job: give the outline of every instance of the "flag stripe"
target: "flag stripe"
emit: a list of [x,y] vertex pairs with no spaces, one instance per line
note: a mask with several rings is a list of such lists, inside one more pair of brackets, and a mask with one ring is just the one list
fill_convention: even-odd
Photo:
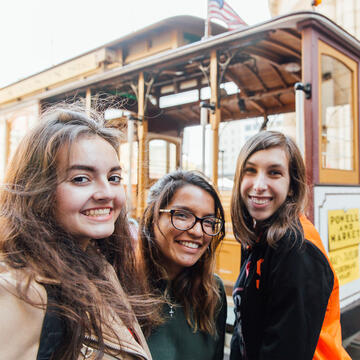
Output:
[[244,20],[243,21],[239,15],[231,8],[232,7],[225,2],[227,1],[223,1],[223,6],[221,7],[220,1],[214,0],[208,0],[208,13],[209,19],[217,19],[223,21],[227,26],[231,30],[241,27],[247,26]]
[[223,11],[219,11],[218,9],[211,7],[210,8],[209,14],[218,14],[224,18],[227,19],[231,20],[231,19],[235,20],[242,21],[241,18],[237,17],[237,16],[227,12]]
[[229,15],[228,14],[220,13],[217,11],[210,11],[209,14],[211,19],[212,15],[216,15],[220,16],[223,20],[227,22],[230,21],[234,21],[238,23],[239,24],[246,25],[246,23],[240,18]]
[[224,10],[225,12],[232,17],[234,17],[240,21],[242,23],[246,25],[248,25],[243,21],[245,20],[242,20],[232,8],[226,4],[225,3]]

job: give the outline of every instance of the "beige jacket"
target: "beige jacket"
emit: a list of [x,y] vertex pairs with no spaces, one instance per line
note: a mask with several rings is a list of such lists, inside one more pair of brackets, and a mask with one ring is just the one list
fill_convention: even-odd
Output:
[[[47,295],[45,288],[39,283],[34,280],[31,284],[29,290],[30,299],[37,303],[44,304],[44,309],[34,307],[23,301],[16,296],[16,286],[23,281],[26,274],[20,270],[8,270],[4,264],[0,262],[0,360],[36,360],[39,346],[41,332],[46,311]],[[140,345],[134,338],[127,328],[120,319],[116,319],[113,325],[121,341],[122,354],[115,357],[107,354],[103,359],[140,360],[151,360],[151,355],[141,330],[137,322],[133,324],[133,330],[140,343]],[[95,351],[84,346],[82,351],[86,356],[80,354],[79,359],[86,359],[91,360],[95,355]],[[109,348],[119,349],[118,345],[112,337],[104,335],[104,341]],[[116,275],[111,266],[110,277],[115,279]],[[119,292],[125,295],[118,282],[116,282]]]

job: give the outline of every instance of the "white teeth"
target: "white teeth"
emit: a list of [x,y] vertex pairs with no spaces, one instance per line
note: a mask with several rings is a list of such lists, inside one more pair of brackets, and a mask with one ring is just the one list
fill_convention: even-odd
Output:
[[200,247],[200,245],[196,243],[184,241],[182,241],[178,242],[185,246],[191,248],[196,249]]
[[270,200],[268,198],[264,199],[257,198],[253,197],[251,197],[251,199],[255,204],[259,204],[260,205],[268,203]]
[[110,212],[110,208],[105,208],[103,209],[95,209],[87,210],[83,213],[87,216],[97,216],[108,215]]

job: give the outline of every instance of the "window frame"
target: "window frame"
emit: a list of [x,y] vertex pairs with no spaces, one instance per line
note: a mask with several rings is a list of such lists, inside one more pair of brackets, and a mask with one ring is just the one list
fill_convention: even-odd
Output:
[[[318,48],[318,110],[319,114],[318,127],[318,142],[319,164],[319,179],[320,183],[333,184],[359,184],[359,154],[358,113],[358,63],[343,53],[322,41],[319,39]],[[322,75],[321,66],[322,55],[330,56],[340,62],[350,70],[352,74],[351,104],[351,108],[353,116],[353,151],[354,159],[353,170],[333,169],[327,169],[322,167],[322,108],[321,104],[322,96]]]

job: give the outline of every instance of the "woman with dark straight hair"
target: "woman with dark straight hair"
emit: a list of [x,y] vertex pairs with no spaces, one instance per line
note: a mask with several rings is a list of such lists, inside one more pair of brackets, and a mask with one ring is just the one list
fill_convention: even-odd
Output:
[[224,221],[224,212],[218,195],[213,186],[201,175],[193,172],[179,170],[166,175],[153,185],[149,192],[147,204],[140,226],[140,261],[143,272],[148,278],[152,292],[164,295],[169,303],[163,306],[164,323],[160,326],[152,328],[148,343],[154,360],[194,359],[199,360],[223,360],[226,311],[226,298],[223,285],[219,277],[214,275],[215,265],[215,251],[225,234]]
[[127,221],[118,151],[120,131],[106,127],[104,120],[95,113],[88,115],[79,107],[59,106],[47,111],[38,125],[26,135],[19,145],[8,167],[0,197],[0,344],[0,359],[23,360],[122,359],[152,359],[135,315],[144,326],[156,320],[152,315],[153,302],[141,294],[145,286],[136,271],[134,254]]
[[260,360],[264,359],[289,360],[303,360],[350,359],[341,345],[340,315],[337,280],[313,225],[303,216],[307,191],[304,163],[300,151],[293,140],[281,133],[272,131],[262,131],[249,139],[241,150],[238,158],[231,204],[231,213],[235,238],[242,244],[242,266],[233,293],[236,319],[234,332],[231,343],[230,360]]

